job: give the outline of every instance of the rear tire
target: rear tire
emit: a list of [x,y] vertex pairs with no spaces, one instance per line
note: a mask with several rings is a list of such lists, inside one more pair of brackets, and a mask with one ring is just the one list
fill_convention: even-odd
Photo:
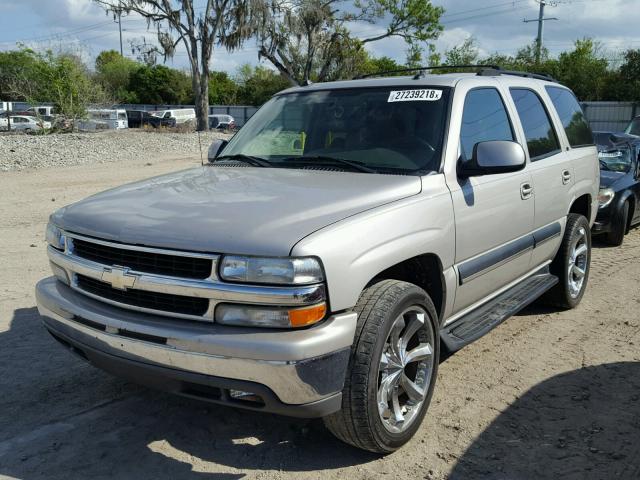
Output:
[[354,310],[358,313],[358,321],[343,392],[341,410],[323,419],[325,426],[340,440],[361,449],[382,454],[393,452],[409,441],[420,426],[431,399],[437,374],[439,355],[438,317],[433,303],[425,291],[410,283],[393,280],[385,280],[371,286],[364,290]]
[[551,273],[559,277],[559,282],[544,297],[547,303],[563,308],[570,309],[575,308],[580,302],[584,294],[588,281],[591,257],[591,233],[589,224],[586,218],[582,215],[571,213],[567,218],[564,236],[559,250],[550,267]]
[[606,236],[607,243],[613,246],[619,246],[623,244],[625,233],[626,235],[629,213],[629,202],[625,201],[619,215],[615,215],[612,223],[611,230]]

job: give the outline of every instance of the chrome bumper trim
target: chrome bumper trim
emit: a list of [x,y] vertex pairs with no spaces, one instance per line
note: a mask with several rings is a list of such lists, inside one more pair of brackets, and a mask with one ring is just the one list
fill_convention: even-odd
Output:
[[98,300],[124,308],[167,316],[199,320],[213,321],[213,312],[217,303],[226,302],[244,304],[290,307],[313,305],[326,300],[325,286],[321,284],[305,286],[283,287],[224,283],[213,277],[203,280],[199,280],[165,276],[129,270],[127,272],[136,277],[133,289],[161,293],[209,299],[211,304],[204,316],[185,315],[133,306],[94,295],[79,288],[74,274],[78,274],[101,281],[106,268],[112,267],[73,255],[72,247],[62,252],[48,245],[47,251],[49,260],[66,271],[72,288]]
[[[352,345],[357,315],[351,312],[332,316],[318,326],[303,330],[271,331],[180,322],[115,309],[80,295],[51,276],[37,284],[36,289],[37,306],[46,326],[92,348],[133,361],[208,375],[255,382],[268,386],[284,403],[299,404],[313,402],[340,391],[348,360],[342,353]],[[338,380],[339,387],[313,384],[316,378],[303,367],[339,354],[341,364],[331,366],[331,382]],[[166,339],[166,344],[159,344],[119,334],[120,331],[132,332]],[[75,321],[75,316],[106,327],[104,331]]]

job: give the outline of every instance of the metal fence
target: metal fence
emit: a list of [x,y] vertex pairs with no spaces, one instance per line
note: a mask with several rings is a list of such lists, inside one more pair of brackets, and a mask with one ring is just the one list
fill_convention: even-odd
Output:
[[[634,102],[582,102],[581,104],[590,123],[593,131],[623,131],[634,117],[640,114],[640,103]],[[257,111],[258,107],[237,105],[214,105],[209,107],[209,114],[228,114],[233,116],[238,126],[243,126],[250,117]],[[140,104],[123,104],[114,106],[114,108],[122,108],[130,110],[141,110],[150,111],[183,108],[193,108],[193,105],[162,105]],[[13,102],[14,111],[26,110],[30,105],[24,102]]]
[[640,103],[630,102],[582,102],[581,104],[587,118],[591,125],[593,131],[608,131],[619,132],[624,130],[635,116],[640,115]]
[[[241,105],[209,105],[209,114],[227,114],[233,116],[237,126],[243,126],[250,117],[257,111],[258,107]],[[165,110],[185,108],[194,108],[194,105],[162,105],[140,104],[121,104],[119,105],[114,105],[114,108],[120,108],[128,110],[139,110],[150,111]]]

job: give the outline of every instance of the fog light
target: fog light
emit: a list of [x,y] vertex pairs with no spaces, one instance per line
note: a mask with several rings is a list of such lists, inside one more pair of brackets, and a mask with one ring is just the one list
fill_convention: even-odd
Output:
[[315,323],[323,319],[326,313],[326,304],[322,303],[310,307],[296,308],[292,309],[261,307],[231,304],[222,304],[217,306],[215,313],[215,321],[221,324],[239,326],[249,326],[273,328],[279,328],[304,327]]
[[235,390],[231,389],[229,392],[231,399],[236,400],[249,401],[259,403],[264,403],[261,397],[253,393],[239,390]]
[[51,269],[54,275],[58,280],[67,285],[71,284],[70,283],[66,270],[56,264],[52,262],[50,262]]

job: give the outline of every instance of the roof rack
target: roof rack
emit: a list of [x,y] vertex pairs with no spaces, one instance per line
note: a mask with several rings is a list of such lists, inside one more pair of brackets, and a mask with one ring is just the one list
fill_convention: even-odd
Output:
[[498,70],[502,67],[493,65],[481,64],[466,64],[464,65],[442,65],[436,66],[416,67],[382,71],[374,73],[360,75],[353,78],[354,80],[358,79],[362,79],[379,76],[398,73],[418,72],[414,77],[414,79],[419,79],[424,75],[424,71],[429,70],[461,69],[469,69],[473,68],[477,69],[479,68],[484,69],[488,68]]
[[401,73],[417,72],[413,78],[417,80],[424,77],[424,72],[428,70],[470,69],[478,69],[477,76],[489,76],[510,75],[536,79],[559,83],[558,81],[549,75],[538,73],[508,70],[496,65],[482,64],[466,64],[464,65],[447,65],[407,68],[382,71],[370,74],[365,74],[354,77],[354,80],[386,75],[390,74]]
[[490,76],[509,75],[535,79],[544,80],[552,82],[559,83],[556,79],[550,76],[550,75],[532,72],[528,72],[512,70],[507,70],[500,67],[491,66],[478,72],[478,76]]

